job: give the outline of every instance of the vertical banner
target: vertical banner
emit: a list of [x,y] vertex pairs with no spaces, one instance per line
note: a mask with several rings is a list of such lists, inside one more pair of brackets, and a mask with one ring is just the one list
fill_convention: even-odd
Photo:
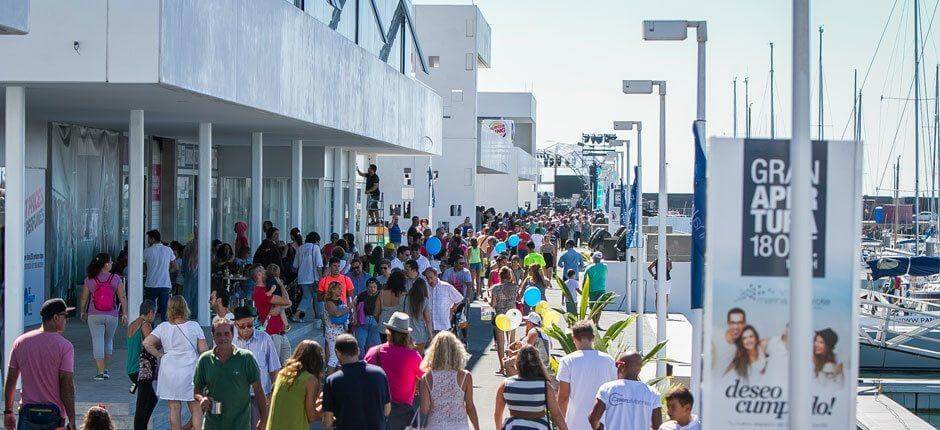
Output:
[[855,427],[856,382],[858,365],[857,320],[858,257],[860,253],[861,143],[834,141],[813,142],[813,305],[805,314],[813,320],[813,349],[811,357],[790,357],[788,352],[789,326],[789,243],[790,173],[788,140],[739,139],[713,139],[709,148],[707,241],[708,259],[705,305],[705,368],[703,382],[705,429],[752,428],[786,428],[788,424],[788,360],[812,360],[812,416],[814,429],[843,429]]
[[694,147],[694,157],[693,210],[691,223],[692,231],[691,272],[690,300],[692,309],[701,309],[704,281],[704,269],[706,246],[707,188],[705,142],[704,131],[705,121],[698,120],[693,123]]
[[45,287],[46,283],[45,270],[45,169],[26,169],[25,236],[24,249],[25,253],[24,266],[24,327],[41,324],[40,308],[45,299]]

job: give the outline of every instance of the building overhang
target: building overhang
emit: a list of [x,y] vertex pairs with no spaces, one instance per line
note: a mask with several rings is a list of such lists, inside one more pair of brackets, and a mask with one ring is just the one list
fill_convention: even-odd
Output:
[[0,34],[28,34],[29,0],[0,0]]
[[250,132],[265,132],[270,139],[300,139],[324,145],[359,148],[367,152],[420,155],[440,155],[442,142],[442,99],[425,85],[401,73],[309,15],[284,1],[212,0],[148,0],[78,4],[48,0],[33,0],[28,36],[0,36],[0,58],[16,59],[12,66],[0,68],[0,86],[27,86],[27,114],[35,118],[78,123],[122,130],[127,128],[128,109],[144,109],[147,133],[183,138],[196,136],[198,122],[214,123],[215,142],[244,141]]

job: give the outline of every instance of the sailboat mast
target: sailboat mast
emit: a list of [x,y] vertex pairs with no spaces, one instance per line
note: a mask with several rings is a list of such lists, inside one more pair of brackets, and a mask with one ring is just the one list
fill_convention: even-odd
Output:
[[774,63],[773,59],[774,47],[774,42],[769,42],[770,50],[770,138],[773,139],[775,138],[775,117],[774,94],[775,96],[774,87]]
[[919,0],[914,0],[914,106],[914,138],[915,160],[915,181],[914,224],[915,244],[914,251],[915,255],[919,254],[919,248],[920,232],[918,218],[920,214],[920,146],[919,142],[920,132],[920,82],[919,73],[920,69],[919,46]]
[[934,237],[940,238],[940,201],[937,187],[939,178],[938,175],[938,167],[940,167],[940,64],[935,65],[935,73],[934,124],[934,158],[935,168],[933,173],[934,181],[934,213],[935,223]]
[[900,156],[898,156],[895,166],[894,203],[893,231],[892,238],[894,248],[897,248],[898,225],[899,219],[899,176]]
[[751,108],[749,98],[749,79],[747,76],[744,78],[745,92],[745,137],[750,139],[751,135]]
[[858,142],[859,138],[858,127],[859,124],[858,117],[859,108],[858,103],[859,101],[857,95],[858,91],[857,70],[858,69],[854,69],[853,72],[853,140]]
[[738,126],[737,103],[737,80],[736,76],[733,80],[733,137],[736,138],[738,137]]
[[823,95],[824,93],[823,70],[823,26],[819,26],[819,57],[818,72],[819,76],[818,95],[818,140],[824,140],[824,99]]

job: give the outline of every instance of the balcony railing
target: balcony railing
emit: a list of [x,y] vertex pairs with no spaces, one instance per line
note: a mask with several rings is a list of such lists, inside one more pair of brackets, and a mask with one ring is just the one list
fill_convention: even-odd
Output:
[[514,125],[513,121],[505,120],[482,120],[480,124],[480,137],[478,149],[478,167],[482,169],[484,173],[513,173],[515,155],[512,140]]
[[537,158],[523,149],[518,147],[514,147],[516,162],[516,171],[519,179],[529,181],[538,181],[541,169],[543,165]]

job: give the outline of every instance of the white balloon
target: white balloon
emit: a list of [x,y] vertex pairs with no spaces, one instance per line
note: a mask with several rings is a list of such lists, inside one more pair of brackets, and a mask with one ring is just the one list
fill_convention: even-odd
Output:
[[521,312],[517,309],[509,309],[505,314],[510,320],[511,326],[514,328],[519,327],[522,323],[522,319],[523,317]]

